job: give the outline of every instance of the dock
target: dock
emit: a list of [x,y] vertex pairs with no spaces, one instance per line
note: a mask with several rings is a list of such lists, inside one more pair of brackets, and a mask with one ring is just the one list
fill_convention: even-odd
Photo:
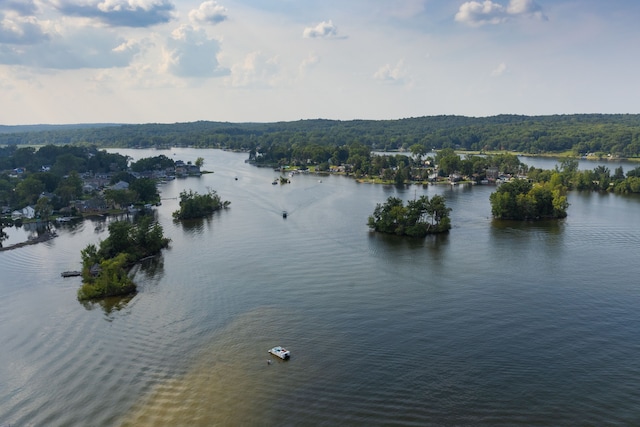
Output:
[[72,277],[81,276],[81,271],[64,271],[66,272],[62,272],[61,275],[63,277]]

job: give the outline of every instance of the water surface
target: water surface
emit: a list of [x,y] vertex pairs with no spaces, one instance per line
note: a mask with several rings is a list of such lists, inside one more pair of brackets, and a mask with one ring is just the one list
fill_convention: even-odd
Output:
[[[358,183],[341,176],[295,175],[289,185],[270,185],[279,173],[245,164],[246,155],[215,150],[176,149],[169,151],[121,150],[136,159],[161,154],[190,162],[202,156],[211,174],[168,182],[162,186],[163,205],[155,212],[172,244],[161,257],[139,267],[134,275],[141,291],[130,300],[83,306],[75,298],[80,278],[61,279],[60,271],[79,269],[81,249],[106,237],[107,220],[91,220],[57,227],[59,236],[47,242],[0,253],[0,424],[27,426],[290,425],[630,425],[640,423],[639,303],[637,249],[640,242],[640,200],[636,197],[571,192],[567,219],[540,223],[501,223],[490,219],[489,194],[496,189],[488,186],[414,186],[403,188]],[[373,234],[366,227],[367,216],[391,195],[406,199],[443,194],[452,210],[452,229],[449,235],[412,240]],[[203,220],[175,224],[171,217],[183,189],[216,190],[232,207]],[[282,344],[292,351],[292,360],[268,362],[267,348]]]

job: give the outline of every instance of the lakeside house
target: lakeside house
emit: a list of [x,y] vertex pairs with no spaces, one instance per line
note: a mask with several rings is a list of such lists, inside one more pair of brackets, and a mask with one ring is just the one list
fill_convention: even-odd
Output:
[[35,209],[31,206],[30,205],[18,210],[14,210],[11,215],[13,220],[20,219],[31,219],[35,218]]

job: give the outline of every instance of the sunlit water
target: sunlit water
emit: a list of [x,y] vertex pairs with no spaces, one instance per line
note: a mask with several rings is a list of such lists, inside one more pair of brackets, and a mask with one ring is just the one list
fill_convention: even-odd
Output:
[[[101,305],[84,305],[75,300],[80,278],[60,278],[60,271],[79,269],[81,249],[106,237],[107,222],[97,220],[59,226],[54,240],[0,253],[0,426],[410,425],[634,425],[640,423],[640,291],[637,283],[640,236],[640,198],[590,193],[571,193],[567,220],[543,223],[501,223],[490,220],[489,196],[494,186],[439,186],[399,188],[357,183],[348,177],[296,175],[288,185],[271,185],[277,172],[244,164],[246,155],[215,150],[175,149],[171,151],[121,151],[137,159],[162,154],[190,162],[201,156],[211,174],[168,182],[162,186],[163,205],[155,212],[172,244],[161,257],[135,269],[140,292],[130,300],[108,301]],[[422,195],[444,194],[451,210],[453,229],[449,235],[413,240],[372,234],[366,227],[367,216],[391,194],[407,200]],[[216,190],[232,207],[200,222],[174,223],[170,215],[177,207],[179,192]],[[270,357],[266,350],[276,344],[290,348],[293,357],[287,363]]]

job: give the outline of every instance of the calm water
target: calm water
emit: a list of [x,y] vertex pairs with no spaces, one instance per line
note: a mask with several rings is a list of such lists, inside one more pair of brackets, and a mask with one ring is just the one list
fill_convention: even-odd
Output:
[[[59,227],[55,240],[0,253],[0,426],[16,426],[407,425],[640,425],[640,299],[638,253],[640,242],[640,198],[572,192],[567,220],[547,223],[494,223],[490,217],[489,195],[495,188],[438,186],[398,188],[363,184],[341,177],[294,176],[290,185],[270,185],[278,173],[244,164],[245,155],[214,150],[177,149],[164,152],[121,150],[135,159],[164,154],[189,162],[202,155],[211,174],[168,182],[162,188],[163,205],[155,213],[173,244],[159,259],[140,267],[135,274],[140,291],[133,299],[85,306],[75,300],[80,278],[60,278],[60,271],[80,268],[80,249],[107,236],[105,221],[88,221]],[[407,200],[420,195],[443,194],[452,210],[453,228],[450,235],[410,241],[373,234],[365,227],[368,215],[391,194]],[[182,224],[171,221],[180,190],[204,192],[211,188],[231,203],[230,209],[205,220]],[[268,364],[267,349],[280,343],[292,351],[291,361]]]

